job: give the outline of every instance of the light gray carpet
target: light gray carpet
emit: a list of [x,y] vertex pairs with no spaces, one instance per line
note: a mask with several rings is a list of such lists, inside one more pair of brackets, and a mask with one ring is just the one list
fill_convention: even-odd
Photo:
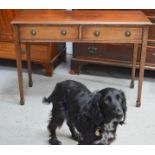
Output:
[[[75,76],[68,74],[69,70],[69,60],[68,63],[63,63],[56,68],[52,77],[47,77],[42,74],[33,74],[33,82],[34,84],[32,88],[28,87],[27,75],[24,71],[25,93],[25,105],[20,107],[19,102],[19,97],[17,75],[15,66],[4,65],[0,66],[0,144],[48,144],[48,132],[46,128],[47,126],[50,111],[52,107],[51,105],[46,105],[42,104],[42,97],[50,94],[54,87],[57,82],[62,81],[68,79],[73,79],[83,83],[91,90],[93,91],[105,88],[106,87],[114,87],[122,90],[126,93],[128,110],[126,124],[118,128],[116,141],[113,144],[117,145],[122,144],[155,144],[155,94],[154,96],[155,88],[155,80],[152,76],[145,78],[143,88],[142,100],[142,104],[141,108],[136,108],[135,105],[137,90],[137,79],[135,85],[135,89],[130,89],[129,87],[130,81],[129,77],[130,73],[130,69],[126,73],[122,73],[116,77],[111,75],[113,71],[108,70],[110,74],[105,76],[101,76],[84,74],[87,71],[84,69],[81,74]],[[60,140],[65,144],[76,144],[78,143],[70,139],[70,133],[65,123],[62,128],[57,131],[57,134]],[[104,67],[99,71],[104,73]],[[115,72],[119,73],[119,71],[117,72],[116,67]]]

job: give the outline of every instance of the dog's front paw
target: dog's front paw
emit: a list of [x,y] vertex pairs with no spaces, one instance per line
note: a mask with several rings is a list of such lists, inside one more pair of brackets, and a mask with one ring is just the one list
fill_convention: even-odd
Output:
[[87,144],[83,141],[79,141],[78,144],[79,145],[85,145]]
[[77,133],[73,135],[72,134],[72,139],[74,139],[76,141],[81,141],[82,139],[81,135]]
[[62,143],[56,138],[51,138],[50,140],[49,138],[49,143],[52,145],[61,145]]

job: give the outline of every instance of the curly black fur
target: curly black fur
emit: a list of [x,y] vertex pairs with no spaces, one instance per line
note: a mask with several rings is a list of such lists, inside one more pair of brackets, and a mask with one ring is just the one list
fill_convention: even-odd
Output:
[[115,139],[116,131],[118,124],[123,124],[125,120],[127,107],[126,106],[126,99],[123,91],[112,88],[103,89],[93,94],[87,87],[80,83],[75,81],[67,80],[56,84],[55,88],[51,95],[47,98],[43,98],[43,102],[48,104],[52,102],[53,106],[50,121],[48,127],[49,133],[50,131],[50,136],[49,143],[55,145],[62,143],[57,139],[56,134],[56,128],[61,126],[66,119],[72,135],[72,138],[76,140],[81,144],[109,144]]

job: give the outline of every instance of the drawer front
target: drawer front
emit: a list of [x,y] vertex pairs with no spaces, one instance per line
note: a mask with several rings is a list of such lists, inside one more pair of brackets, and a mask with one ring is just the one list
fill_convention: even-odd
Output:
[[149,48],[147,49],[146,62],[148,64],[153,64],[154,67],[155,65],[155,48]]
[[[30,49],[31,47],[31,60],[37,62],[44,62],[48,60],[49,58],[48,49],[49,49],[47,45],[48,44],[31,44]],[[16,54],[15,47],[14,43],[2,42],[0,42],[0,58],[12,59],[16,59]],[[21,44],[21,48],[22,58],[24,60],[26,60],[26,53],[25,44]]]
[[150,25],[149,27],[149,31],[148,36],[149,40],[155,40],[155,18],[150,18],[150,19],[152,23],[151,27]]
[[122,44],[121,45],[115,44],[111,44],[91,43],[74,43],[73,49],[74,57],[79,58],[93,59],[97,59],[119,61],[124,61],[131,62],[132,58],[132,53],[133,47],[132,45]]
[[20,29],[20,36],[22,41],[25,40],[67,40],[65,39],[69,40],[76,39],[78,38],[78,27],[74,26],[21,26]]
[[121,42],[125,42],[135,40],[141,40],[142,38],[142,28],[136,27],[138,28],[126,27],[120,27],[122,28],[118,27],[93,27],[85,26],[84,28],[83,26],[82,32],[82,36],[83,40],[89,40],[87,41],[91,40],[95,41],[96,40],[111,41],[115,41],[116,40]]

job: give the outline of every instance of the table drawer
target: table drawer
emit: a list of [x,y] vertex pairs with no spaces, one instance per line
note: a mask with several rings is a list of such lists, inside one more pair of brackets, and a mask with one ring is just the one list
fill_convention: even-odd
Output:
[[21,40],[65,40],[65,42],[67,38],[67,40],[78,39],[78,27],[74,26],[20,26],[19,32],[20,30],[20,36]]
[[82,36],[83,40],[95,40],[93,41],[97,40],[110,41],[116,41],[117,39],[117,42],[121,41],[123,42],[135,40],[141,40],[142,38],[142,28],[136,27],[138,28],[126,27],[103,27],[85,26],[84,28],[83,26],[82,32]]
[[149,64],[153,63],[154,65],[155,61],[155,48],[147,48],[146,62],[147,63],[151,63]]
[[124,61],[131,62],[132,58],[132,56],[133,46],[129,44],[111,44],[93,43],[74,43],[73,46],[74,57],[77,58],[95,59],[100,59],[116,61],[120,62],[121,61],[126,62]]

